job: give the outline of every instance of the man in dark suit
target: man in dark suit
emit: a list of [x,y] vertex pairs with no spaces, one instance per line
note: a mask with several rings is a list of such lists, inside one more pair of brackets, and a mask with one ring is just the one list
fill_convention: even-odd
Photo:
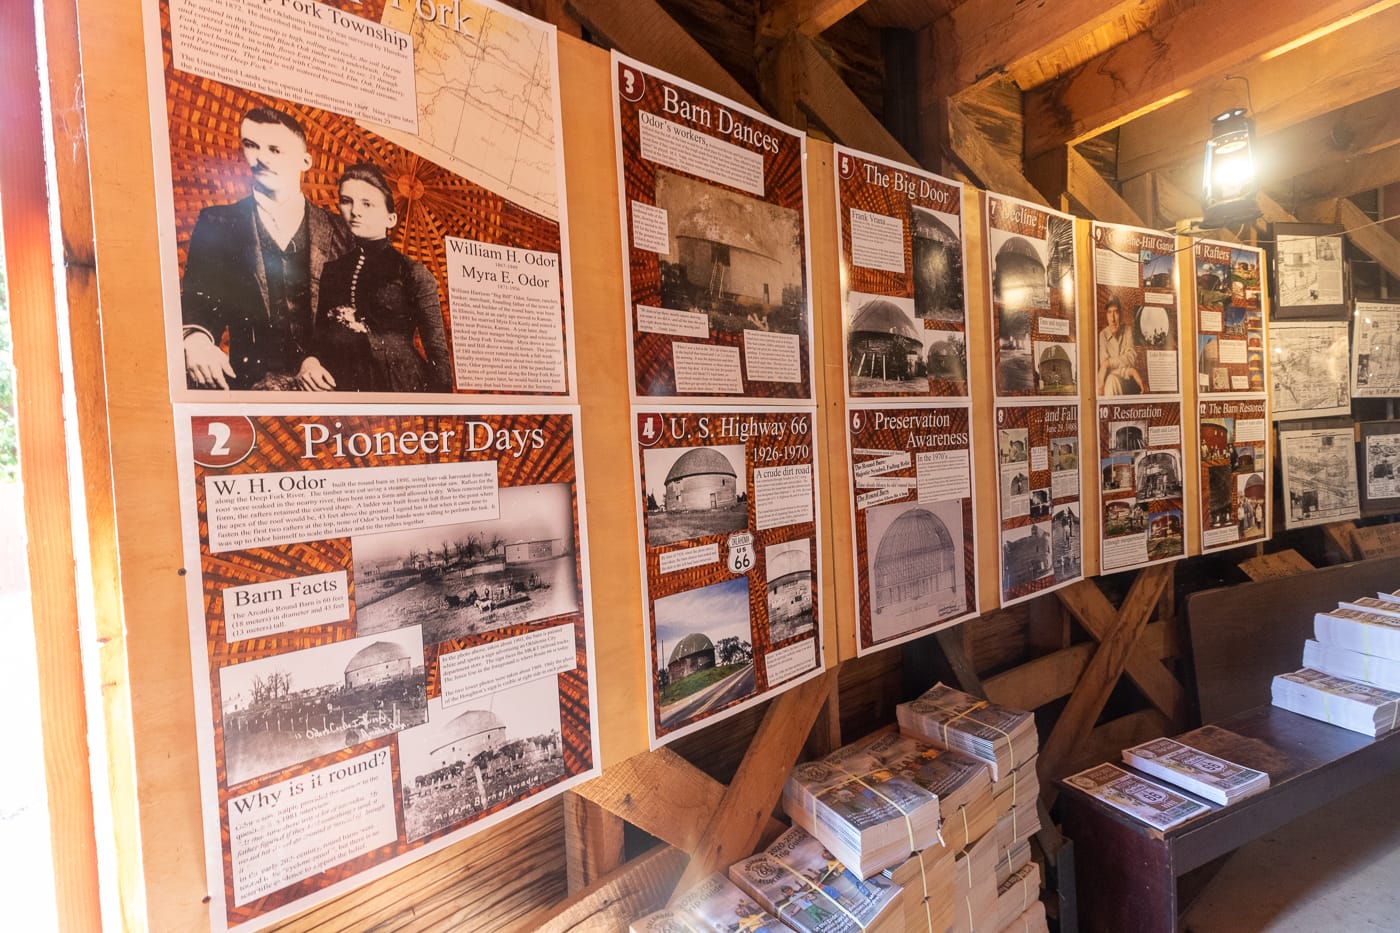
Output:
[[[190,238],[181,290],[184,349],[188,384],[194,388],[251,389],[296,389],[296,374],[309,343],[316,309],[321,268],[350,249],[354,242],[342,218],[307,202],[301,191],[301,174],[311,166],[304,130],[294,117],[271,108],[257,107],[245,114],[240,127],[242,151],[251,171],[253,194],[233,204],[209,206],[201,211]],[[226,337],[227,353],[220,347]]]

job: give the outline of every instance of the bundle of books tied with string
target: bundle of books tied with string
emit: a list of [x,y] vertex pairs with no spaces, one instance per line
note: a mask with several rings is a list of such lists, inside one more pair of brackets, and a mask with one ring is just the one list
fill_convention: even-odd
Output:
[[788,927],[808,933],[898,933],[905,929],[900,886],[877,873],[868,880],[856,876],[818,840],[800,827],[793,827],[778,837],[767,849],[730,867],[730,879]]
[[899,704],[896,709],[900,730],[905,734],[937,746],[954,749],[976,757],[989,765],[993,781],[999,781],[1038,753],[1038,740],[1033,718],[1029,712],[1013,710],[977,698],[940,683],[913,701]]
[[819,760],[800,765],[791,772],[782,792],[783,808],[793,822],[820,840],[843,863],[864,879],[939,841],[940,808],[938,795],[901,775],[890,766],[903,755],[885,750],[885,756],[870,751],[876,735],[844,747]]
[[713,873],[684,892],[666,909],[649,914],[631,922],[628,933],[734,933],[737,929],[749,933],[788,933],[787,929],[779,920],[762,908],[751,895],[741,889],[720,873]]
[[1147,774],[1164,780],[1193,794],[1222,805],[1227,805],[1268,788],[1271,782],[1267,773],[1246,767],[1169,738],[1161,738],[1122,750],[1123,762]]
[[1400,690],[1400,598],[1393,594],[1382,594],[1378,597],[1365,597],[1343,602],[1334,610],[1316,613],[1314,619],[1314,637],[1304,643],[1303,666],[1323,673],[1389,690]]
[[1400,693],[1346,679],[1308,668],[1275,676],[1272,685],[1272,701],[1275,706],[1371,736],[1377,736],[1393,730],[1400,722]]

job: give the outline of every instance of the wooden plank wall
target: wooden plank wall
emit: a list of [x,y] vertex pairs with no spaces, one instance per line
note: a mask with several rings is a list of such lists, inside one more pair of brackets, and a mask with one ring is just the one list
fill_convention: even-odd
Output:
[[[106,669],[115,733],[132,737],[109,755],[115,765],[134,755],[138,812],[120,817],[116,832],[131,872],[123,887],[124,900],[149,929],[200,930],[208,926],[195,743],[195,723],[181,557],[172,418],[164,362],[157,224],[141,19],[135,0],[75,0],[84,23],[83,66],[102,320],[85,325],[105,371],[126,662]],[[559,37],[580,387],[598,671],[598,722],[604,764],[620,762],[646,749],[640,586],[628,418],[616,180],[606,52],[565,35]],[[280,925],[287,931],[533,929],[566,897],[565,804],[557,799],[489,832],[448,848]],[[1050,705],[1065,697],[1094,654],[1072,642],[1068,616],[1053,597],[987,616],[956,635],[994,695]],[[904,652],[890,650],[844,665],[812,749],[893,722],[893,703],[933,681],[931,670],[904,666]],[[827,385],[840,385],[839,290],[829,144],[812,141],[809,150],[814,298],[820,323],[814,336],[826,365]],[[828,619],[827,662],[853,654],[849,512],[843,495],[823,499],[826,528],[821,573]],[[982,197],[968,189],[969,359],[984,371],[974,377],[974,421],[991,423],[985,252],[980,237]],[[718,781],[732,778],[763,714],[762,707],[674,747]],[[995,472],[991,430],[975,431],[982,607],[990,610],[997,594]],[[829,489],[840,489],[844,465],[840,392],[821,390],[818,402],[829,416],[823,471]],[[1160,658],[1178,641],[1149,622],[1147,642]],[[1086,571],[1095,538],[1085,509]],[[671,863],[655,855],[657,877],[670,877]],[[1009,673],[1005,670],[1038,655],[1047,657]],[[602,872],[602,861],[575,872]]]

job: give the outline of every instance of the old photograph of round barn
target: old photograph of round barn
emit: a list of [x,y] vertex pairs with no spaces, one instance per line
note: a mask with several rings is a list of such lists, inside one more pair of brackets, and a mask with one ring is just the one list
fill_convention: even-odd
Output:
[[745,448],[742,444],[729,445],[649,449],[643,451],[643,463],[647,544],[654,547],[708,536],[728,534],[748,527],[748,505]]
[[228,666],[219,671],[224,758],[229,786],[424,723],[427,713],[421,628],[411,626],[374,636],[362,637]]
[[430,702],[428,722],[398,736],[401,789],[406,837],[414,841],[457,826],[503,803],[518,800],[565,777],[557,677],[545,677],[444,709],[439,698]]
[[1007,592],[1052,574],[1050,522],[1041,522],[1020,527],[1007,529],[1002,532],[1002,550],[1003,592]]
[[707,313],[712,333],[738,334],[747,329],[800,335],[805,332],[805,294],[802,243],[802,219],[799,212],[727,189],[658,169],[655,175],[655,206],[667,212],[669,253],[660,256],[661,302],[664,308]]
[[1108,427],[1109,450],[1115,452],[1147,450],[1148,446],[1148,438],[1147,425],[1145,421],[1118,422],[1110,421]]
[[1157,450],[1135,455],[1135,482],[1136,498],[1140,501],[1181,498],[1183,489],[1183,482],[1179,454],[1174,451]]
[[1034,379],[1036,391],[1054,394],[1077,385],[1077,372],[1076,345],[1072,343],[1054,342],[1043,342],[1035,339],[1032,343],[1032,354],[1035,361],[1035,375]]
[[1045,242],[993,229],[989,232],[990,248],[993,252],[993,298],[996,311],[995,348],[997,388],[1002,392],[1028,392],[1036,389],[1036,374],[1031,342],[1036,312],[1051,308]]
[[881,642],[932,622],[962,615],[969,608],[965,571],[963,504],[961,500],[933,502],[904,502],[872,507],[866,514],[866,578],[868,584],[872,642]]
[[757,685],[753,654],[748,578],[743,576],[654,600],[656,684],[660,691],[656,699],[658,734],[729,706],[755,693]]
[[811,539],[782,542],[767,546],[764,551],[769,636],[771,643],[776,644],[812,630],[814,623],[813,594],[812,545]]
[[374,634],[421,622],[425,640],[430,644],[579,611],[581,604],[570,484],[561,483],[499,488],[499,518],[352,538],[357,633]]
[[917,318],[963,324],[965,317],[961,224],[959,216],[910,204],[914,299]]
[[850,320],[847,338],[849,379],[852,394],[869,394],[887,392],[927,392],[929,387],[926,354],[927,343],[937,331],[925,331],[923,323],[914,317],[915,300],[868,294],[853,291],[848,294]]

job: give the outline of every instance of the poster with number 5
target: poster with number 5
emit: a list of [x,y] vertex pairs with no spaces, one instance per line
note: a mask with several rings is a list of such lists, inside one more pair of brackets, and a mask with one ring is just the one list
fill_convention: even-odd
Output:
[[695,410],[646,409],[634,414],[635,467],[638,480],[647,674],[651,689],[649,712],[651,746],[662,745],[803,682],[822,670],[815,408],[796,410],[713,409]]

